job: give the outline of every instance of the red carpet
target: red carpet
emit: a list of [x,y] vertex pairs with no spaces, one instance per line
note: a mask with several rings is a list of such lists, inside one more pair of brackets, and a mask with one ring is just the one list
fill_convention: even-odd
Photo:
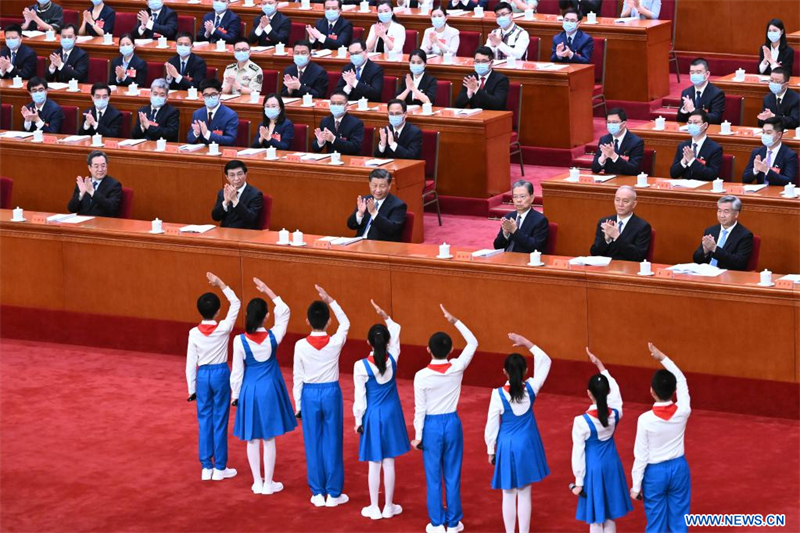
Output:
[[[366,466],[357,461],[357,439],[351,428],[352,388],[349,374],[341,378],[345,400],[345,432],[346,490],[352,502],[337,509],[315,509],[308,502],[301,430],[279,439],[276,478],[286,484],[286,491],[271,497],[252,495],[244,444],[230,436],[230,465],[240,471],[235,480],[201,483],[197,459],[195,405],[185,402],[184,360],[180,357],[19,341],[3,340],[0,364],[0,530],[7,532],[30,531],[303,531],[423,531],[427,522],[423,471],[420,453],[410,453],[399,459],[396,501],[405,507],[402,516],[373,523],[359,516],[361,507],[367,503]],[[687,453],[693,472],[693,512],[786,513],[788,531],[800,531],[799,425],[797,421],[694,411],[688,430]],[[547,385],[535,408],[553,475],[534,487],[533,531],[584,531],[588,528],[574,520],[574,499],[566,489],[570,481],[571,419],[587,406],[580,398],[547,394]],[[467,531],[502,531],[499,493],[488,488],[492,471],[486,460],[483,436],[489,389],[464,386],[460,407],[466,446],[462,487]],[[647,406],[627,402],[617,441],[626,471],[630,470],[636,418]],[[633,513],[619,522],[619,531],[642,531],[645,522],[640,503]],[[412,382],[402,379],[399,385],[409,427],[413,410]]]

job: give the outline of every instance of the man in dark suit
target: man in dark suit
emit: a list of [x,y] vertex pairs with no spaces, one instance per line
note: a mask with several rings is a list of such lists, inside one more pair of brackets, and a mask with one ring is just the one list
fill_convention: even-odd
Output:
[[278,43],[288,43],[291,30],[291,20],[277,10],[277,0],[263,0],[261,4],[263,15],[258,15],[254,18],[248,38],[251,44],[261,46],[273,46]]
[[650,245],[651,235],[651,226],[644,220],[635,215],[634,211],[637,204],[635,188],[628,186],[622,186],[617,189],[614,200],[616,215],[611,216],[600,219],[597,225],[595,239],[590,250],[590,255],[610,257],[615,260],[623,260],[640,262],[645,259]]
[[364,97],[373,102],[381,102],[384,80],[384,68],[368,59],[365,42],[358,41],[351,44],[348,49],[350,56],[350,62],[343,68],[341,77],[337,86],[337,90],[344,91],[349,100],[358,100]]
[[76,180],[76,186],[67,207],[68,211],[79,215],[90,216],[117,217],[122,196],[122,185],[112,177],[107,175],[108,159],[105,153],[101,151],[93,151],[87,156],[87,161],[90,177],[84,177],[78,176]]
[[24,80],[28,80],[36,74],[37,64],[37,56],[34,50],[26,45],[22,44],[22,30],[18,24],[7,25],[4,31],[5,46],[0,51],[0,78],[5,79],[11,79],[18,76]]
[[76,38],[78,31],[77,27],[72,24],[68,24],[61,29],[60,38],[60,47],[50,54],[49,58],[50,64],[46,75],[47,81],[54,81],[62,83],[68,83],[71,79],[75,79],[80,83],[86,83],[88,78],[89,62],[89,56],[82,49],[75,47]]
[[737,222],[743,204],[737,196],[727,195],[720,198],[717,203],[718,208],[717,213],[719,224],[706,229],[700,245],[693,255],[693,262],[698,263],[708,263],[722,269],[737,270],[742,271],[746,270],[753,246],[753,233]]
[[287,97],[301,97],[307,94],[311,94],[313,98],[323,98],[327,97],[328,83],[327,72],[320,66],[310,61],[311,57],[311,43],[303,39],[295,44],[293,50],[293,64],[286,67],[283,73],[283,84],[281,95]]
[[165,65],[166,77],[170,90],[187,90],[191,87],[197,87],[206,77],[207,68],[205,60],[197,54],[192,53],[192,47],[193,39],[190,33],[182,32],[177,35],[176,46],[177,54],[169,59]]
[[422,159],[422,151],[423,135],[420,129],[406,121],[407,105],[403,100],[393,99],[388,104],[389,127],[379,128],[379,142],[374,154],[377,157],[385,158]]
[[545,253],[549,234],[549,227],[547,218],[532,207],[534,196],[533,184],[526,180],[518,180],[512,186],[512,198],[516,210],[504,216],[498,233],[492,246],[496,249],[503,249],[508,252],[530,253],[534,251]]
[[331,153],[335,151],[345,155],[356,155],[360,154],[364,133],[364,126],[361,120],[346,112],[347,104],[347,95],[340,91],[335,91],[330,97],[330,105],[331,115],[323,118],[318,128],[313,132],[315,137],[312,146],[313,151]]
[[478,108],[486,110],[505,110],[509,84],[508,77],[492,69],[494,54],[490,48],[480,45],[476,50],[474,56],[474,67],[475,71],[466,76],[463,80],[461,90],[455,101],[454,108]]
[[353,27],[350,21],[341,16],[342,0],[325,0],[324,4],[325,12],[325,18],[321,19],[316,22],[314,28],[307,24],[306,29],[311,43],[319,48],[335,50],[342,46],[350,46],[353,34]]
[[164,0],[148,0],[148,9],[139,11],[137,15],[139,26],[136,32],[137,38],[152,39],[156,39],[163,36],[170,40],[174,40],[178,31],[178,18],[176,13],[168,7],[164,6]]
[[753,150],[746,168],[743,174],[743,182],[784,186],[789,183],[797,184],[798,166],[798,156],[792,149],[781,143],[784,132],[782,121],[779,117],[769,117],[765,122],[762,128],[762,140],[763,146]]
[[79,128],[78,134],[83,135],[90,135],[99,134],[105,137],[120,137],[123,116],[115,107],[109,105],[110,95],[110,87],[101,81],[92,85],[91,92],[94,106],[84,111],[83,114],[84,119]]
[[371,194],[365,197],[358,196],[356,208],[347,221],[347,227],[356,231],[356,236],[371,240],[400,242],[406,219],[407,206],[403,201],[390,193],[392,177],[388,171],[383,169],[374,169],[369,176],[369,184]]
[[150,104],[138,109],[136,120],[131,133],[132,138],[136,139],[145,138],[152,141],[156,141],[162,138],[169,142],[178,142],[180,118],[178,109],[168,104],[168,85],[165,79],[160,78],[152,81],[151,88]]
[[247,229],[259,229],[258,224],[260,215],[263,208],[263,193],[247,183],[247,167],[241,160],[231,160],[225,166],[225,175],[228,182],[218,193],[216,203],[212,211],[213,220],[221,222],[220,227]]
[[677,122],[686,122],[690,114],[697,109],[707,113],[709,124],[721,124],[725,108],[725,95],[723,91],[709,82],[710,70],[707,62],[702,58],[697,58],[690,64],[690,77],[692,85],[681,92],[682,105],[677,114]]
[[559,0],[559,8],[562,12],[562,16],[568,10],[572,9],[578,13],[581,17],[585,17],[588,13],[593,12],[600,18],[601,14],[602,0]]
[[187,137],[190,144],[200,143],[207,144],[214,142],[221,146],[234,146],[238,133],[239,118],[235,111],[220,103],[221,83],[216,79],[205,79],[200,84],[199,89],[202,95],[205,106],[195,111],[192,116],[192,120]]
[[680,178],[707,181],[714,181],[719,175],[723,160],[723,150],[721,146],[706,136],[708,125],[708,118],[705,112],[700,110],[695,110],[690,113],[687,124],[689,133],[692,138],[679,144],[670,171],[670,176],[674,179]]
[[564,31],[558,34],[553,37],[551,55],[551,61],[566,63],[587,64],[591,62],[594,46],[594,41],[592,37],[579,29],[582,17],[579,13],[572,9],[567,9],[564,15],[562,26]]
[[214,0],[214,11],[205,15],[197,33],[196,41],[207,41],[213,43],[222,40],[229,44],[233,44],[239,36],[241,29],[241,21],[238,15],[229,9],[229,0]]
[[772,117],[778,117],[783,120],[783,124],[786,129],[797,129],[800,125],[800,94],[792,90],[788,89],[790,77],[790,71],[784,67],[777,67],[771,71],[769,84],[770,92],[763,99],[763,105],[764,111],[758,115],[758,125],[763,126],[765,120]]
[[23,130],[30,132],[40,130],[44,133],[60,133],[62,124],[65,118],[62,108],[55,102],[47,98],[47,82],[41,78],[33,77],[28,81],[27,88],[33,101],[20,109],[23,117]]
[[628,175],[635,175],[639,174],[644,153],[644,140],[627,130],[627,114],[622,108],[612,108],[607,113],[607,128],[609,133],[601,137],[592,164],[592,172],[597,173]]

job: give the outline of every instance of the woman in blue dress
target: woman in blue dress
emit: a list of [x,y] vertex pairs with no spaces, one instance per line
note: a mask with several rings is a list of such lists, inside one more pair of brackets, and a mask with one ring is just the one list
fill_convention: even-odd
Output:
[[505,360],[504,373],[508,379],[505,386],[492,391],[485,433],[485,440],[490,463],[496,466],[491,484],[493,489],[503,489],[503,519],[506,532],[513,533],[518,519],[520,533],[528,533],[530,529],[531,509],[531,484],[543,480],[549,473],[544,449],[533,411],[534,402],[549,373],[552,361],[545,352],[521,335],[510,333],[509,337],[515,346],[524,346],[533,354],[534,369],[533,376],[526,380],[527,364],[524,357],[518,353],[510,354]]
[[586,348],[587,354],[600,373],[592,376],[589,381],[587,393],[593,404],[585,414],[575,417],[572,432],[573,445],[572,466],[575,477],[575,483],[572,489],[578,500],[576,519],[590,524],[590,533],[616,533],[616,526],[614,520],[623,516],[632,510],[626,477],[615,445],[614,434],[622,415],[622,399],[618,385],[599,359]]
[[[409,451],[410,444],[396,383],[397,366],[400,350],[399,336],[401,327],[395,322],[377,305],[371,301],[376,311],[385,321],[387,325],[379,324],[373,325],[368,332],[368,342],[372,349],[370,356],[355,363],[353,374],[355,388],[354,403],[355,431],[360,434],[359,461],[369,461],[368,483],[370,496],[370,506],[362,508],[362,516],[373,519],[390,518],[402,512],[402,507],[393,502],[395,483],[395,458]],[[382,512],[379,506],[379,494],[381,469],[384,475],[385,504]]]
[[[247,454],[254,481],[252,491],[257,494],[270,495],[283,490],[283,484],[273,480],[276,458],[275,438],[293,430],[297,424],[287,390],[277,359],[277,347],[285,335],[290,316],[290,309],[271,289],[258,278],[253,278],[258,291],[270,298],[274,304],[275,322],[272,329],[266,330],[264,326],[269,314],[268,303],[259,297],[248,302],[246,320],[245,333],[234,338],[233,347],[233,369],[231,375],[232,404],[237,407],[233,435],[247,442]],[[260,450],[263,442],[264,453],[264,478],[261,477],[261,466]]]

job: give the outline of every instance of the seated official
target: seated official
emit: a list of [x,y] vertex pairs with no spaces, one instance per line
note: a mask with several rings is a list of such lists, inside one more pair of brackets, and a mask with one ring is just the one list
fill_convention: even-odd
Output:
[[545,252],[549,235],[549,226],[547,218],[531,207],[535,196],[533,184],[526,180],[518,180],[512,184],[512,199],[516,210],[503,216],[500,229],[493,243],[494,249],[503,249],[508,252],[530,253],[534,251]]
[[65,118],[65,115],[61,107],[55,102],[47,98],[47,90],[48,86],[46,81],[37,77],[32,77],[27,84],[27,89],[31,96],[32,102],[26,105],[21,108],[21,113],[23,117],[23,131],[32,132],[40,129],[43,133],[60,133],[62,124]]
[[607,113],[607,129],[609,133],[601,137],[592,164],[592,172],[597,173],[628,175],[636,175],[640,173],[642,160],[644,153],[644,140],[627,130],[627,114],[622,108],[612,108]]
[[72,24],[68,24],[61,29],[60,36],[60,45],[49,57],[50,64],[46,74],[47,81],[63,83],[68,83],[71,79],[75,79],[80,83],[86,83],[88,78],[89,62],[89,57],[87,53],[79,48],[75,47],[77,32],[77,27]]
[[349,100],[358,100],[363,97],[372,102],[381,102],[384,82],[384,71],[382,67],[370,60],[365,50],[364,42],[357,41],[352,43],[349,47],[350,62],[343,68],[341,77],[336,89],[345,93]]
[[250,59],[250,45],[246,38],[238,38],[234,45],[234,56],[237,61],[229,65],[224,69],[223,77],[222,94],[229,95],[248,95],[252,93],[260,94],[262,89],[263,79],[263,71],[257,64]]
[[437,79],[425,71],[427,56],[423,50],[419,49],[412,52],[409,57],[409,65],[410,73],[406,74],[405,78],[400,81],[400,86],[396,98],[402,100],[409,105],[421,105],[425,103],[429,103],[435,106],[438,84]]
[[91,151],[87,158],[87,162],[90,176],[85,177],[77,176],[76,185],[72,197],[67,206],[69,212],[84,216],[117,217],[122,197],[122,186],[119,181],[108,175],[108,157],[103,151]]
[[79,35],[97,37],[106,34],[113,34],[115,23],[116,13],[113,8],[105,3],[104,0],[92,0],[90,9],[83,11],[81,23],[79,30]]
[[287,97],[302,97],[309,93],[314,98],[325,98],[327,94],[328,80],[327,72],[319,65],[311,61],[311,43],[302,39],[295,44],[293,50],[293,65],[289,65],[284,71],[283,84],[281,95]]
[[431,12],[431,17],[432,27],[426,29],[422,38],[420,48],[429,56],[442,56],[447,53],[456,56],[460,45],[460,30],[447,24],[447,9],[444,3],[434,6]]
[[152,141],[156,141],[162,138],[169,142],[178,142],[179,138],[180,116],[179,110],[167,103],[169,91],[167,80],[160,78],[153,81],[150,88],[150,104],[138,109],[136,120],[130,136],[135,139],[145,138]]
[[553,37],[551,54],[550,60],[554,62],[585,64],[591,63],[594,47],[594,42],[593,37],[585,33],[579,29],[582,17],[579,13],[572,9],[567,9],[564,15],[562,26],[564,31],[558,34]]
[[97,82],[91,88],[91,94],[94,105],[83,112],[84,119],[79,128],[78,135],[90,135],[99,134],[105,137],[121,137],[121,130],[123,117],[119,110],[109,104],[110,100],[110,87],[106,84],[102,82]]
[[597,225],[595,239],[590,250],[590,255],[610,257],[615,260],[624,260],[641,262],[646,258],[651,238],[651,227],[649,223],[635,215],[634,211],[637,204],[637,194],[634,188],[630,186],[622,186],[617,189],[614,200],[616,215],[601,218]]
[[252,23],[252,28],[248,36],[249,43],[260,46],[273,46],[278,43],[288,43],[291,29],[291,19],[278,11],[278,0],[262,0],[261,4],[262,14],[256,16]]
[[330,115],[322,119],[320,126],[313,131],[315,137],[312,143],[313,152],[322,152],[331,153],[335,151],[345,155],[356,155],[360,154],[364,133],[364,126],[361,120],[347,113],[347,95],[341,91],[335,91],[330,98]]
[[677,122],[687,122],[690,114],[695,110],[702,110],[707,114],[709,124],[721,124],[725,108],[725,95],[723,91],[709,82],[710,71],[706,60],[702,58],[697,58],[690,64],[690,78],[692,85],[681,92],[682,105],[677,114]]
[[348,46],[351,44],[353,35],[353,27],[351,22],[342,16],[342,0],[325,0],[324,4],[325,14],[324,18],[317,21],[314,27],[307,25],[306,30],[310,42],[318,48],[336,50],[342,46]]
[[170,90],[187,90],[191,87],[198,87],[200,83],[206,78],[207,66],[205,60],[198,55],[192,52],[193,39],[190,33],[182,32],[177,35],[176,46],[177,54],[169,59],[165,64],[166,78]]
[[769,86],[770,92],[763,99],[763,111],[757,116],[759,126],[763,126],[765,120],[772,117],[777,117],[781,118],[785,129],[797,129],[800,125],[800,95],[795,91],[788,89],[790,77],[790,71],[783,67],[776,67],[770,74],[770,79]]
[[241,21],[239,17],[233,10],[229,9],[230,0],[213,0],[213,12],[205,15],[197,33],[196,41],[207,41],[213,43],[222,40],[229,44],[234,43],[239,37],[241,29]]
[[264,103],[264,111],[263,120],[259,128],[259,133],[252,145],[253,148],[268,148],[273,147],[279,150],[289,150],[292,144],[294,136],[294,124],[286,117],[284,104],[282,99],[277,93],[272,93],[265,96]]
[[23,31],[40,31],[44,32],[52,30],[58,33],[63,26],[63,11],[62,7],[48,0],[38,0],[35,4],[29,8],[24,8],[22,13],[24,21],[21,26]]
[[659,19],[662,1],[660,0],[623,0],[623,8],[620,14],[620,18],[625,18],[632,17],[639,18],[643,20],[648,19],[656,20]]
[[561,14],[564,15],[571,10],[575,11],[581,19],[591,13],[595,13],[599,18],[601,15],[602,0],[559,0],[559,9],[561,10]]
[[138,11],[137,18],[139,25],[135,32],[136,38],[151,39],[157,39],[161,37],[165,37],[169,40],[175,40],[178,32],[178,17],[176,12],[164,5],[164,0],[147,0],[148,9]]
[[420,129],[406,121],[407,115],[407,105],[403,100],[393,99],[387,105],[389,126],[379,128],[379,143],[375,150],[375,156],[381,158],[418,159],[422,159],[422,153],[423,135]]
[[208,144],[214,142],[221,146],[234,146],[238,134],[239,118],[236,112],[220,103],[221,85],[217,79],[205,79],[200,83],[199,90],[202,95],[205,106],[195,111],[192,116],[192,123],[188,132],[188,143],[193,144],[197,143]]
[[528,50],[530,39],[529,33],[516,24],[511,16],[513,10],[511,5],[505,1],[501,1],[495,6],[494,10],[499,28],[492,31],[488,36],[485,46],[489,47],[493,52],[498,60],[506,59],[507,57],[512,56],[519,60],[523,60],[527,59]]
[[707,137],[708,117],[704,111],[693,111],[688,118],[688,131],[692,138],[679,144],[670,170],[671,178],[695,179],[705,181],[712,181],[718,177],[722,166],[723,158],[723,149],[719,144]]
[[789,183],[797,183],[798,167],[798,155],[789,147],[781,143],[784,133],[784,127],[781,119],[777,117],[772,117],[767,119],[762,127],[761,141],[764,146],[754,149],[751,153],[749,161],[742,177],[743,183],[753,183],[784,186]]
[[447,9],[451,10],[455,10],[474,11],[475,7],[479,6],[485,9],[488,7],[488,0],[449,0],[447,3]]
[[37,57],[36,53],[33,49],[22,43],[22,30],[18,24],[12,24],[5,27],[4,34],[5,45],[0,52],[0,78],[5,79],[11,79],[18,76],[24,80],[27,80],[36,75],[37,65]]
[[211,214],[213,220],[220,222],[220,227],[244,229],[260,229],[258,225],[259,217],[264,206],[263,193],[247,183],[247,168],[244,162],[237,160],[231,160],[224,166],[225,176],[228,182],[218,193],[216,203]]
[[723,269],[745,271],[747,266],[753,246],[753,233],[737,222],[743,205],[741,201],[737,196],[727,195],[720,198],[717,203],[717,216],[719,224],[706,229],[700,245],[693,255],[693,262],[698,263],[708,263]]
[[119,47],[120,55],[114,58],[111,62],[108,85],[124,86],[125,87],[134,83],[140,87],[145,87],[147,78],[147,66],[146,62],[135,54],[135,47],[133,39],[130,34],[125,34],[119,38]]
[[491,49],[485,46],[481,46],[476,49],[474,56],[474,72],[466,76],[463,80],[461,90],[455,101],[454,108],[480,108],[486,110],[505,110],[509,84],[508,77],[492,69],[494,55]]
[[765,41],[759,52],[759,73],[768,75],[776,68],[781,67],[787,69],[788,73],[792,73],[794,57],[794,50],[787,45],[784,23],[779,19],[772,19],[767,23],[766,30]]
[[391,194],[392,174],[384,169],[374,169],[369,176],[370,195],[363,197],[358,195],[356,208],[347,221],[347,227],[356,231],[355,235],[371,240],[400,242],[406,219],[407,206],[403,201]]
[[369,53],[377,52],[382,53],[398,52],[402,54],[406,36],[406,30],[394,17],[392,4],[391,0],[379,0],[377,4],[377,10],[378,22],[374,24],[370,27],[366,43],[365,50]]

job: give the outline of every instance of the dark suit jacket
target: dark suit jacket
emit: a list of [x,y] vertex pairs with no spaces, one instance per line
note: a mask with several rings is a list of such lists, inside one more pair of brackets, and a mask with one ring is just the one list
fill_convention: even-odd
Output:
[[[778,62],[780,62],[782,67],[787,68],[790,73],[792,72],[794,57],[794,50],[788,45],[779,50],[778,58]],[[759,63],[763,62],[764,56],[763,49],[759,46]],[[772,72],[772,68],[769,64],[763,74],[768,75]]]
[[[737,223],[733,230],[728,236],[722,248],[717,247],[716,251],[711,254],[706,255],[701,244],[692,256],[695,263],[710,263],[711,259],[717,259],[717,267],[724,269],[745,271],[753,248],[753,234],[746,228],[741,223]],[[721,232],[721,225],[717,224],[708,228],[704,231],[704,235],[712,235],[718,243]]]
[[341,46],[348,46],[352,43],[353,29],[352,23],[342,15],[336,21],[333,27],[333,33],[329,35],[329,22],[324,18],[318,20],[315,24],[316,29],[326,36],[325,42],[321,43],[318,41],[314,43],[315,48],[319,48],[336,50]]
[[571,49],[574,54],[571,59],[567,57],[559,58],[556,53],[557,46],[562,43],[567,47],[567,37],[566,32],[562,31],[553,37],[551,56],[550,60],[553,62],[560,62],[582,64],[587,64],[591,62],[594,46],[594,42],[593,37],[579,29],[578,29],[573,37],[573,41]]
[[[147,73],[147,63],[134,53],[127,67],[129,72],[128,76],[123,81],[117,81],[116,72],[116,66],[123,66],[123,59],[122,55],[116,56],[111,62],[109,76],[108,85],[128,86],[132,83],[136,83],[141,88],[146,87]],[[135,70],[135,75],[131,76],[130,70]]]
[[[429,99],[432,105],[436,106],[437,86],[437,79],[426,72],[424,72],[419,84],[419,91],[426,95]],[[422,102],[413,98],[413,94],[409,93],[404,101],[409,105],[422,105]],[[397,96],[406,89],[405,77],[400,78],[400,87],[397,92]]]
[[[547,218],[532,207],[523,220],[522,227],[518,228],[516,232],[512,234],[506,239],[501,228],[493,243],[495,249],[504,249],[508,251],[523,253],[530,253],[537,250],[543,253],[545,252],[549,235],[549,228]],[[515,211],[505,215],[503,218],[509,219],[516,218],[517,214]],[[513,250],[508,250],[509,244],[514,243]]]
[[[178,30],[178,17],[175,11],[164,5],[163,5],[159,12],[157,19],[153,21],[153,29],[146,29],[142,35],[139,32],[140,23],[136,28],[134,33],[137,38],[157,39],[159,36],[163,36],[170,40],[175,40]],[[152,16],[152,10],[148,8],[147,11]]]
[[[707,113],[710,124],[721,124],[725,108],[725,95],[723,91],[709,82],[702,94],[699,107]],[[696,90],[694,86],[690,86],[681,92],[681,108],[684,95],[687,96],[694,101]],[[677,115],[677,122],[687,122],[689,114],[683,113],[679,109]]]
[[122,185],[112,177],[107,175],[99,184],[93,196],[85,194],[83,198],[79,200],[79,190],[76,184],[71,200],[68,204],[67,208],[69,212],[87,216],[117,217],[122,196]]
[[[800,94],[788,88],[783,97],[779,108],[777,104],[777,99],[776,95],[770,92],[763,97],[763,109],[769,109],[776,116],[783,118],[785,129],[797,129],[800,125]],[[759,120],[758,125],[763,127],[764,121]]]
[[[191,87],[198,87],[200,82],[206,77],[207,68],[205,60],[197,54],[191,53],[187,58],[187,62],[185,74],[181,78],[179,83],[174,80],[170,83],[170,90],[187,90]],[[167,61],[174,66],[180,73],[180,64],[181,60],[180,56],[176,54]]]
[[[63,8],[54,2],[51,1],[47,9],[43,11],[38,11],[38,2],[28,8],[34,10],[41,20],[47,24],[51,25],[57,34],[64,25],[63,18]],[[24,30],[29,31],[45,31],[40,29],[35,21],[31,21],[30,25]]]
[[[506,103],[509,86],[509,81],[507,77],[498,71],[492,70],[486,80],[483,88],[478,90],[470,99],[467,94],[467,88],[463,86],[455,102],[454,107],[459,108],[480,108],[486,110],[506,110]],[[479,79],[478,75],[474,71],[467,75]]]
[[[383,201],[372,224],[367,239],[372,240],[400,242],[406,219],[407,206],[403,201],[390,193]],[[365,213],[360,225],[357,222],[356,214],[358,209],[355,209],[348,219],[347,224],[348,228],[356,230],[355,236],[361,236],[366,228],[370,218],[369,211]],[[369,194],[365,199],[372,198]]]
[[692,139],[682,142],[677,148],[674,160],[670,169],[670,176],[674,179],[680,178],[687,179],[693,179],[707,181],[712,181],[718,177],[723,161],[723,148],[707,136],[700,150],[696,157],[689,166],[685,168],[680,164],[683,157],[683,148],[687,146],[691,147]]
[[[774,154],[771,163],[771,168],[767,173],[766,179],[770,185],[784,185],[797,182],[798,166],[798,156],[791,148],[783,142],[778,152]],[[767,151],[767,147],[762,146],[752,151],[746,168],[743,174],[743,183],[750,183],[754,182],[761,184],[765,182],[765,177],[764,173],[754,171],[754,163],[756,156],[761,156],[762,161],[766,159]]]
[[599,18],[601,15],[602,0],[584,0],[580,1],[576,0],[559,0],[559,9],[563,11],[569,8],[573,9],[580,14],[581,17],[585,17],[590,12],[594,12]]
[[248,183],[241,195],[236,207],[229,205],[226,213],[223,207],[223,189],[218,192],[216,203],[211,214],[214,221],[221,221],[220,227],[236,228],[243,229],[261,229],[257,227],[260,212],[263,208],[263,193]]
[[[339,130],[335,130],[335,121],[333,116],[329,115],[321,120],[320,127],[321,130],[328,129],[334,133],[336,137],[333,143],[326,142],[324,146],[325,153],[331,153],[335,150],[341,154],[348,155],[358,155],[360,154],[364,133],[364,126],[362,120],[346,112],[341,121]],[[314,152],[322,152],[323,148],[318,145],[315,137],[312,143],[312,148]]]
[[613,144],[613,136],[610,134],[603,135],[599,140],[598,147],[592,163],[592,171],[597,174],[604,170],[606,174],[635,175],[640,174],[641,164],[644,153],[644,141],[639,137],[628,130],[625,135],[617,153],[619,156],[615,162],[610,159],[607,159],[604,166],[599,165],[599,159],[602,154],[599,145],[606,144]]
[[[23,80],[27,80],[36,75],[37,69],[37,54],[33,49],[22,43],[17,51],[13,69],[2,76],[3,79],[11,79],[19,75]],[[10,58],[11,54],[10,49],[6,46],[0,52],[0,57]]]
[[619,238],[607,244],[601,228],[602,223],[610,220],[617,221],[617,215],[602,218],[597,223],[595,240],[590,250],[591,255],[610,257],[615,260],[642,261],[646,258],[651,238],[651,227],[649,223],[632,213],[630,218],[625,225]]
[[482,6],[485,10],[488,6],[488,0],[469,0],[466,6],[460,3],[456,4],[453,0],[450,0],[447,5],[447,10],[459,10],[474,11],[476,6]]
[[[384,80],[384,71],[382,67],[369,59],[362,67],[361,76],[358,83],[348,96],[348,100],[358,100],[364,96],[371,102],[380,102],[382,99],[382,95]],[[343,73],[349,71],[355,70],[355,66],[349,62],[342,70]],[[344,78],[341,77],[337,86],[337,90],[343,90],[346,84]]]
[[271,30],[269,33],[262,32],[260,36],[256,35],[255,29],[259,26],[262,16],[266,16],[262,12],[253,19],[252,27],[249,33],[248,38],[249,42],[254,45],[265,46],[274,45],[280,42],[288,45],[291,28],[291,20],[285,15],[279,12],[275,12],[270,22]]
[[[284,85],[281,91],[281,96],[292,97],[301,97],[306,94],[310,94],[315,98],[324,98],[327,96],[328,84],[328,77],[327,73],[322,67],[315,63],[310,61],[306,66],[302,76],[300,79],[301,84],[300,88],[290,93]],[[284,75],[290,75],[297,78],[298,72],[298,67],[294,64],[290,64],[283,72]]]
[[[180,114],[178,109],[167,103],[156,111],[155,116],[152,116],[152,105],[147,105],[138,109],[135,118],[134,125],[131,132],[131,137],[135,139],[145,138],[152,141],[156,141],[162,138],[169,142],[179,142],[179,136]],[[145,113],[150,121],[150,125],[146,130],[142,131],[138,113],[140,112]]]
[[[207,124],[208,128],[211,133],[208,141],[203,136],[195,137],[193,129],[190,124],[187,135],[188,143],[193,144],[199,142],[203,144],[209,144],[215,142],[221,146],[234,146],[238,133],[239,118],[237,113],[223,104],[220,104],[213,116],[213,120],[211,124]],[[208,123],[208,112],[206,108],[202,107],[194,112],[192,116],[192,124],[196,119]]]
[[[100,26],[104,33],[113,33],[114,30],[116,14],[113,8],[112,8],[106,3],[103,7],[99,15],[96,19],[96,23]],[[94,36],[98,36],[93,27],[86,23],[85,30],[87,35]],[[79,21],[82,21],[82,13],[79,11]],[[91,11],[93,6],[88,9]]]
[[[42,128],[43,133],[61,133],[62,124],[65,118],[65,115],[61,107],[53,100],[47,99],[39,115],[40,119],[46,124]],[[35,123],[31,123],[31,128],[24,128],[24,119],[23,121],[23,128],[27,131],[35,131],[37,128]],[[34,109],[35,105],[32,101],[25,106],[29,109]]]
[[85,115],[89,113],[96,119],[97,110],[94,106],[84,111],[79,118],[79,126],[78,135],[93,135],[97,132],[104,137],[122,137],[121,129],[123,118],[121,112],[109,104],[103,113],[101,119],[95,128],[91,126],[87,129],[84,129]]
[[[46,68],[46,77],[47,81],[54,81],[63,83],[67,83],[74,78],[80,83],[86,83],[88,78],[89,62],[89,57],[87,53],[80,48],[74,47],[70,52],[67,62],[63,66],[61,70],[56,69],[54,73],[50,74],[49,65]],[[62,55],[63,49],[60,47],[55,50],[57,54]]]
[[[277,123],[273,132],[272,139],[264,142],[260,142],[260,136],[258,130],[254,133],[254,139],[252,145],[253,148],[266,148],[273,147],[279,150],[289,150],[292,144],[294,136],[294,125],[292,121],[287,118],[281,123]],[[259,126],[269,127],[269,123],[263,123]]]
[[229,44],[233,44],[239,36],[241,28],[241,22],[239,16],[229,7],[224,14],[219,27],[214,29],[214,31],[209,38],[205,38],[205,22],[208,21],[214,22],[216,17],[216,13],[212,12],[205,15],[202,22],[198,24],[198,31],[195,41],[207,41],[214,43],[219,40],[223,40]]
[[381,152],[378,144],[376,145],[374,155],[381,158],[416,159],[422,159],[422,150],[423,138],[422,131],[414,125],[406,121],[401,132],[399,139],[395,139],[397,143],[397,147],[395,151],[387,144],[385,150]]

